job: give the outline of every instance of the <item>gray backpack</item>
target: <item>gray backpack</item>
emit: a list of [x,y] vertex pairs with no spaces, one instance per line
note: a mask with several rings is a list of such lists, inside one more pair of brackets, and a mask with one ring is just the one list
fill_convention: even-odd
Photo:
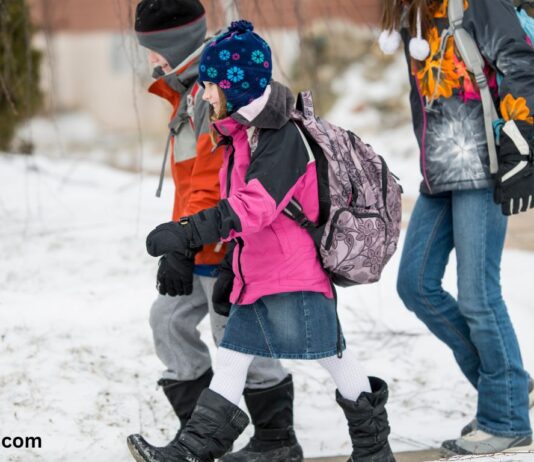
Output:
[[450,0],[448,6],[448,11],[449,27],[442,36],[441,41],[442,45],[447,42],[449,36],[454,36],[455,43],[468,71],[473,74],[480,90],[488,148],[490,165],[490,173],[495,174],[498,169],[498,165],[494,133],[493,124],[499,118],[491,95],[487,79],[484,73],[485,62],[474,39],[463,27],[464,7],[464,0]]
[[396,250],[401,226],[401,197],[402,189],[388,168],[383,158],[374,152],[372,148],[351,132],[331,124],[315,115],[310,91],[298,95],[296,111],[291,116],[299,130],[311,158],[315,158],[319,188],[319,221],[316,225],[307,219],[299,203],[293,198],[283,212],[310,232],[318,250],[323,267],[336,285],[345,286],[378,282],[384,267]]

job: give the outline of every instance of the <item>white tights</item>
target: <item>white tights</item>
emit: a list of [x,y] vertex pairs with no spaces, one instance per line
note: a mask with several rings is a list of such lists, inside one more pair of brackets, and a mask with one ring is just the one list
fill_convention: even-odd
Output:
[[[246,354],[220,347],[217,352],[215,364],[215,373],[209,388],[222,396],[235,405],[238,405],[245,386],[247,371],[255,356]],[[319,364],[327,370],[333,379],[341,395],[346,399],[356,401],[361,392],[371,392],[370,385],[366,374],[353,351],[346,349],[341,359],[336,356],[318,359]]]

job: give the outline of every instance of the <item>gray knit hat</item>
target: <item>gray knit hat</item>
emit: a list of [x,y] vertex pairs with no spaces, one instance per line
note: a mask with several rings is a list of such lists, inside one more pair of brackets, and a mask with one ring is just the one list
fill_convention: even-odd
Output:
[[140,45],[161,54],[168,62],[173,69],[192,53],[202,45],[206,35],[207,28],[204,8],[198,0],[143,0],[137,5],[135,24],[135,29]]

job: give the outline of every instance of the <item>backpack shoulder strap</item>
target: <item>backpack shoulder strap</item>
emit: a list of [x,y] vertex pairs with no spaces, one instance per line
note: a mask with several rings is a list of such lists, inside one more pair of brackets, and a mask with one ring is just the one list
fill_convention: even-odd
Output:
[[179,131],[181,125],[183,125],[187,120],[194,127],[194,110],[197,94],[200,88],[198,82],[195,82],[191,90],[186,90],[186,92],[182,94],[182,98],[175,115],[168,124],[169,132],[166,143],[159,180],[158,187],[156,193],[156,197],[161,197],[162,186],[163,184],[167,160],[172,137]]
[[308,156],[308,162],[312,162],[315,158],[314,154],[309,142],[304,133],[299,125],[300,124],[295,121],[293,121],[294,124],[297,129],[306,149]]
[[[303,209],[299,202],[293,197],[285,208],[282,212],[284,214],[289,218],[297,222],[301,227],[306,228],[314,227],[315,225],[307,219],[306,215],[304,214]],[[308,162],[312,162],[315,158],[311,147],[306,137],[298,123],[294,120],[293,122],[299,133],[305,146],[308,156]]]
[[449,0],[448,7],[448,14],[449,24],[453,27],[453,31],[456,29],[463,28],[464,6],[464,0]]
[[301,205],[295,198],[292,198],[286,207],[282,212],[286,216],[294,221],[300,226],[307,229],[314,228],[315,224],[309,221],[305,214]]
[[473,37],[467,32],[463,26],[464,8],[464,0],[449,0],[448,7],[448,15],[450,32],[454,37],[457,48],[468,70],[473,73],[480,91],[484,115],[484,119],[490,164],[490,172],[493,174],[497,172],[498,166],[493,123],[499,118],[493,101],[486,76],[484,73],[485,62]]
[[300,92],[297,97],[296,105],[296,109],[303,114],[306,119],[315,117],[315,113],[311,91],[307,90],[306,91]]

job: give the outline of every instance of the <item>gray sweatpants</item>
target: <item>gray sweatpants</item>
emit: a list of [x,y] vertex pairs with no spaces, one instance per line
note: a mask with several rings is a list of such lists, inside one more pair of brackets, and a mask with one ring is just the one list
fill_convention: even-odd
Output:
[[[211,366],[211,360],[207,345],[201,340],[198,326],[205,316],[209,313],[213,338],[217,346],[222,338],[227,318],[214,312],[211,300],[215,278],[195,275],[192,295],[173,297],[159,295],[152,306],[150,314],[150,324],[153,332],[156,354],[167,368],[163,373],[162,378],[183,381],[196,379],[206,372]],[[275,359],[256,357],[248,370],[246,387],[259,389],[271,387],[281,382],[288,374],[279,361]]]

